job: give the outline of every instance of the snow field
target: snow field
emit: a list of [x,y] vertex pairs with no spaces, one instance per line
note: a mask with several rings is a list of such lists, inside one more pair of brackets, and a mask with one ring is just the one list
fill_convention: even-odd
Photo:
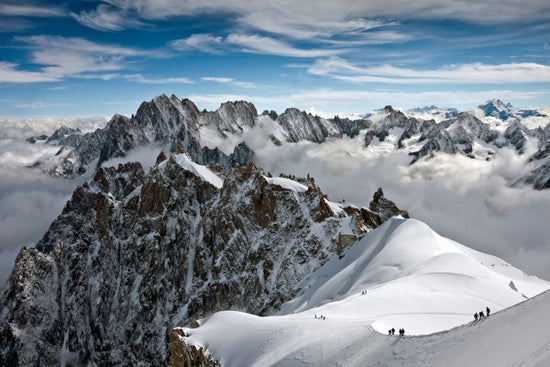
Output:
[[[302,291],[291,301],[285,304],[277,316],[259,317],[233,311],[220,312],[205,320],[198,329],[185,329],[190,335],[188,342],[204,346],[225,366],[356,366],[447,365],[452,362],[448,354],[431,352],[430,343],[438,342],[442,335],[451,335],[448,342],[440,347],[450,349],[467,346],[459,336],[493,319],[494,313],[519,303],[550,288],[550,283],[527,275],[496,257],[472,250],[456,242],[440,236],[419,220],[393,218],[345,251],[342,258],[335,256],[324,266],[300,283]],[[490,318],[473,324],[473,315],[488,306],[492,311]],[[386,335],[392,327],[397,331],[403,327],[406,332],[406,338]],[[504,364],[485,364],[490,365],[505,365],[509,359],[499,358]],[[424,338],[409,336],[435,334]],[[485,348],[494,348],[492,343]]]

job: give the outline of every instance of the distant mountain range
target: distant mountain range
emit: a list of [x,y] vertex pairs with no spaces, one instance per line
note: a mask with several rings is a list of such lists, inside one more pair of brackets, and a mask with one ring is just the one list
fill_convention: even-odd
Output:
[[[128,117],[116,115],[108,122],[105,128],[84,134],[78,130],[62,127],[50,136],[39,136],[26,139],[31,143],[59,146],[58,153],[31,166],[53,175],[74,177],[100,166],[109,159],[124,156],[136,148],[153,145],[165,147],[173,152],[180,143],[198,164],[219,163],[225,170],[236,165],[244,166],[255,161],[255,153],[244,141],[243,136],[250,131],[256,131],[267,140],[277,145],[302,141],[322,143],[328,138],[351,137],[363,136],[365,148],[380,142],[391,142],[396,150],[406,150],[411,156],[411,165],[420,159],[427,159],[439,152],[455,155],[463,155],[474,159],[489,160],[503,148],[509,148],[520,154],[530,153],[524,175],[510,179],[510,186],[528,184],[539,190],[550,188],[550,117],[535,109],[517,109],[498,100],[489,101],[478,108],[489,121],[484,122],[471,113],[449,109],[443,110],[433,106],[404,113],[388,106],[382,111],[354,120],[336,117],[327,119],[291,108],[279,115],[273,111],[265,111],[259,115],[252,103],[241,101],[224,103],[215,112],[201,111],[189,100],[161,95],[151,101],[142,103],[135,115]],[[535,116],[545,125],[530,129],[521,122]],[[528,142],[537,147],[535,151],[526,151]]]

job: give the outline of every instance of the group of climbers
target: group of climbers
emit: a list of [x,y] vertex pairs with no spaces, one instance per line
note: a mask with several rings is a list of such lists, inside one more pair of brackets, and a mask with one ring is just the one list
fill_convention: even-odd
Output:
[[[479,320],[485,317],[485,315],[483,311],[480,311],[479,314],[477,313],[474,314],[474,319],[476,322],[479,318]],[[486,307],[486,316],[488,317],[490,313],[490,308],[488,307]]]
[[[404,336],[405,332],[405,329],[403,328],[401,329],[399,329],[399,334],[400,336]],[[388,331],[389,335],[394,335],[395,333],[395,329],[393,328]]]

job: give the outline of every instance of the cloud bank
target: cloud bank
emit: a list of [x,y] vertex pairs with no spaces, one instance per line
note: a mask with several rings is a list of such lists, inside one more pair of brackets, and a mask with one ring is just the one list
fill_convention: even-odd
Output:
[[303,176],[310,174],[316,179],[316,183],[335,201],[343,200],[367,207],[377,187],[382,187],[387,197],[395,201],[399,207],[409,210],[412,216],[424,221],[439,233],[475,249],[495,255],[531,274],[550,279],[550,270],[547,265],[550,260],[550,239],[547,228],[550,218],[550,191],[536,191],[529,187],[511,188],[507,186],[507,179],[521,174],[527,157],[517,155],[514,151],[503,149],[492,162],[479,161],[457,155],[438,154],[432,159],[409,166],[410,158],[405,152],[380,149],[363,149],[361,138],[351,139],[334,139],[319,145],[310,143],[287,144],[279,148],[265,141],[262,136],[253,134],[246,139],[259,156],[259,164],[275,174],[282,172]]
[[[258,154],[259,165],[276,175],[281,172],[304,176],[311,174],[333,202],[342,200],[362,206],[367,206],[377,188],[382,186],[386,195],[414,217],[424,221],[441,234],[475,249],[498,256],[529,273],[550,279],[550,240],[547,229],[550,218],[550,191],[536,191],[529,187],[511,188],[507,186],[508,179],[521,175],[528,155],[519,156],[514,151],[504,149],[490,162],[474,160],[461,156],[438,154],[432,159],[409,166],[410,158],[405,152],[392,150],[382,145],[373,145],[373,149],[363,149],[361,136],[354,139],[331,139],[322,144],[307,143],[285,144],[281,147],[274,146],[262,130],[251,130],[242,137]],[[21,121],[13,130],[2,128],[0,138],[0,234],[0,282],[4,283],[11,270],[16,254],[22,245],[34,245],[58,214],[78,182],[53,178],[24,167],[45,154],[51,154],[56,149],[25,143],[22,138],[48,129],[54,122],[46,121],[32,125],[29,121]],[[146,169],[153,164],[161,147],[147,147],[133,152],[125,159],[114,159],[103,164],[109,166],[128,161],[140,161]],[[80,124],[90,129],[101,122],[92,120],[74,121],[72,126]]]
[[89,131],[105,125],[105,118],[67,119],[30,119],[24,120],[0,119],[0,234],[0,289],[3,288],[12,268],[17,254],[22,246],[33,246],[47,230],[52,221],[56,218],[78,184],[82,183],[88,177],[83,177],[76,180],[69,180],[51,177],[37,170],[25,167],[44,157],[53,155],[60,148],[27,143],[24,139],[30,136],[51,133],[61,125],[78,128],[84,131]]
[[125,0],[109,0],[110,8],[99,4],[97,17],[105,17],[104,13],[121,11],[134,13],[138,18],[154,20],[168,19],[180,16],[193,16],[220,13],[231,15],[240,26],[302,39],[371,29],[384,22],[371,19],[399,19],[403,18],[423,20],[444,19],[460,20],[475,23],[504,23],[517,21],[528,22],[547,18],[550,11],[550,7],[546,0],[531,0],[528,6],[515,0],[485,1],[460,0],[454,1],[424,0],[405,2],[398,0],[388,0],[383,2],[344,0],[337,2],[329,0],[318,0],[313,3],[288,0],[273,1],[263,0],[253,2],[242,0],[189,1],[169,0],[160,1],[152,0],[138,0],[129,2]]

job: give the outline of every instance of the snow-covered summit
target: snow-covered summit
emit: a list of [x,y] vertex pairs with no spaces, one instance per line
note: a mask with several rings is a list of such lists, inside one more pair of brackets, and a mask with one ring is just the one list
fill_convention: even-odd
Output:
[[505,103],[499,99],[492,99],[477,107],[483,112],[485,116],[489,117],[493,117],[502,121],[506,121],[510,119],[519,120],[530,117],[549,117],[542,112],[537,109],[523,108],[517,108],[513,106],[509,103]]
[[341,252],[365,232],[373,229],[395,214],[405,214],[378,189],[369,209],[330,202],[312,178],[276,177],[252,164],[224,171],[219,164],[206,166],[193,161],[179,146],[178,153],[159,154],[155,165],[146,173],[138,162],[121,164],[116,167],[100,167],[90,181],[77,188],[61,213],[35,247],[21,249],[0,305],[0,365],[97,365],[167,365],[169,355],[166,337],[168,328],[226,309],[240,310],[256,314],[272,314],[297,293],[297,283],[329,260],[332,254]]
[[548,165],[539,157],[548,150],[550,133],[544,128],[550,121],[543,109],[518,109],[499,100],[491,100],[470,112],[459,112],[455,109],[432,106],[402,112],[390,106],[367,115],[365,119],[352,120],[338,117],[324,118],[293,108],[288,108],[280,114],[265,111],[260,116],[252,103],[244,101],[225,102],[215,111],[199,110],[192,101],[162,94],[141,104],[135,114],[130,117],[114,115],[105,128],[84,134],[79,131],[61,128],[51,136],[29,138],[28,142],[59,146],[56,155],[45,156],[30,166],[54,175],[74,177],[96,169],[111,158],[123,157],[136,148],[152,146],[173,152],[181,144],[194,162],[204,165],[217,162],[227,171],[236,165],[245,166],[250,162],[258,163],[255,150],[270,143],[283,148],[284,144],[311,142],[322,144],[331,139],[363,138],[365,148],[376,151],[406,150],[411,156],[411,164],[439,153],[464,156],[482,161],[491,161],[503,147],[511,147],[519,154],[524,154],[527,140],[531,140],[539,146],[539,151],[527,159],[525,177],[516,177],[509,182],[510,186],[520,183],[532,184],[537,189],[550,188]]
[[[278,315],[264,318],[233,312],[222,312],[202,321],[199,328],[184,330],[178,342],[186,346],[205,346],[213,359],[220,361],[225,366],[299,365],[324,366],[338,361],[347,366],[375,364],[376,358],[382,350],[364,348],[365,339],[376,343],[391,328],[406,330],[406,335],[429,334],[446,330],[474,321],[473,314],[490,308],[493,314],[550,289],[550,283],[524,273],[496,257],[478,252],[449,239],[440,236],[422,222],[412,219],[393,218],[358,242],[339,256],[334,256],[321,268],[298,284],[303,289],[295,298],[284,305]],[[382,348],[389,348],[400,340],[394,335]],[[350,359],[352,350],[357,360]],[[369,356],[366,349],[376,357]]]
[[[202,180],[211,184],[219,189],[223,186],[223,179],[206,166],[198,164],[192,161],[192,160],[187,153],[181,153],[177,154],[170,158],[174,160],[178,165],[184,169],[193,173],[198,177],[200,177]],[[168,161],[163,161],[157,166],[161,169],[164,169],[168,163]]]
[[[377,330],[384,332],[390,327],[398,323],[414,334],[424,334],[444,330],[469,321],[475,312],[487,306],[496,311],[522,301],[550,288],[550,283],[525,274],[499,258],[479,252],[439,235],[423,222],[413,219],[393,218],[346,251],[342,258],[335,257],[313,275],[299,285],[304,291],[283,307],[280,314],[317,311],[335,317],[349,318],[368,321]],[[368,290],[367,295],[360,297],[362,290]]]
[[264,176],[264,177],[269,184],[279,186],[283,188],[297,192],[304,192],[308,190],[307,186],[294,180],[288,178],[282,177],[268,177]]

